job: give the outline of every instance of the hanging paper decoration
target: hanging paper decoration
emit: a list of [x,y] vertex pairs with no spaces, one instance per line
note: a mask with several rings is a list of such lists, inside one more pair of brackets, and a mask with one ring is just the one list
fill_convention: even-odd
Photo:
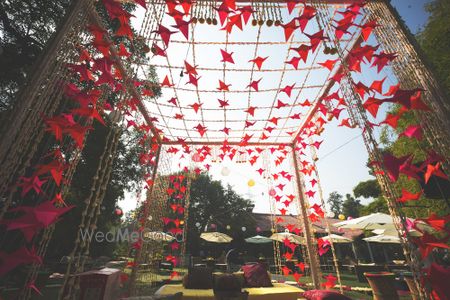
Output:
[[345,215],[341,214],[339,214],[338,217],[339,220],[345,220]]
[[253,187],[255,185],[255,181],[252,179],[250,179],[247,183],[247,184],[249,187]]
[[115,209],[115,214],[118,216],[122,216],[123,212],[122,209],[118,208]]
[[275,197],[276,195],[276,190],[273,188],[272,187],[269,191],[269,195],[272,197]]

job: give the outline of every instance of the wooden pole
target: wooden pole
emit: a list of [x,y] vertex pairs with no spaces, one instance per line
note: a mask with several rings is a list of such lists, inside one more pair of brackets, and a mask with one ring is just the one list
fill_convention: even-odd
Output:
[[317,250],[313,242],[313,233],[309,224],[309,219],[308,217],[303,188],[299,178],[300,174],[297,157],[295,150],[295,146],[292,144],[292,152],[293,162],[296,174],[295,173],[299,201],[301,214],[303,220],[304,226],[303,230],[305,235],[307,252],[308,254],[310,265],[311,276],[313,283],[315,289],[320,289],[320,266],[315,252]]

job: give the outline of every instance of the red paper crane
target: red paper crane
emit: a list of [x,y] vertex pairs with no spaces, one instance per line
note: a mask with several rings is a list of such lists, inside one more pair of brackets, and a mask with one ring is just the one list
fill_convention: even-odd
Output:
[[302,60],[306,63],[306,59],[307,61],[309,51],[312,49],[312,46],[306,45],[307,44],[303,44],[296,48],[294,47],[289,48],[289,50],[293,50],[297,52]]
[[415,194],[413,193],[411,193],[407,190],[403,188],[402,189],[402,194],[401,198],[397,199],[398,202],[404,203],[410,201],[415,201],[419,199],[422,194],[422,191],[419,192]]
[[394,53],[386,53],[382,51],[380,54],[375,54],[373,55],[375,59],[374,60],[372,64],[372,66],[377,66],[377,69],[378,73],[390,62],[395,59],[398,55]]
[[224,100],[218,99],[219,104],[220,108],[225,108],[223,107],[229,106],[229,104],[227,100]]
[[19,265],[35,263],[38,264],[42,264],[42,258],[35,253],[34,249],[29,250],[24,246],[11,253],[4,252],[0,252],[0,259],[2,262],[0,265],[0,276],[2,276],[14,269]]
[[31,177],[20,177],[21,182],[17,185],[22,188],[21,197],[24,197],[30,190],[34,190],[37,194],[41,194],[42,192],[42,185],[48,181],[46,179],[42,180],[37,176],[35,175]]
[[26,206],[22,206],[8,210],[11,212],[23,212],[23,214],[17,218],[13,219],[5,219],[0,222],[6,225],[6,231],[15,230],[21,230],[26,240],[30,242],[37,231],[41,229],[46,228],[57,221],[60,216],[73,208],[73,206],[58,208],[54,206],[52,201],[47,201],[42,203],[35,207]]
[[282,92],[286,93],[286,94],[289,98],[291,95],[291,93],[295,85],[295,83],[289,86],[290,85],[286,85],[284,88],[279,91]]
[[189,25],[192,21],[193,20],[188,21],[184,21],[184,20],[180,18],[177,18],[175,19],[176,25],[171,26],[178,29],[179,29],[182,34],[184,35],[187,40],[189,40]]
[[161,37],[162,40],[166,47],[169,45],[170,37],[171,35],[175,33],[175,31],[171,31],[167,28],[160,24],[159,23],[159,27],[157,31],[153,31],[153,32],[158,33]]
[[221,63],[222,62],[228,62],[234,64],[234,61],[232,57],[233,52],[229,53],[221,49],[220,49],[222,57]]
[[255,63],[258,68],[258,70],[262,70],[261,69],[263,63],[268,57],[263,58],[259,56],[254,59],[248,61],[251,62]]
[[285,36],[285,41],[287,42],[290,38],[295,30],[300,27],[299,26],[298,24],[297,26],[297,22],[296,18],[294,18],[288,23],[280,25],[283,27]]
[[320,43],[323,41],[328,39],[328,38],[324,36],[324,31],[323,29],[311,35],[305,33],[306,36],[309,37],[312,49],[312,52],[316,52],[315,51]]
[[251,107],[253,106],[249,107],[248,108],[248,109],[244,111],[246,112],[252,116],[254,116],[254,114],[256,107]]
[[193,75],[197,76],[198,74],[196,70],[196,67],[198,66],[192,66],[186,61],[184,61],[186,72],[184,73]]
[[228,85],[223,82],[224,81],[219,80],[219,88],[218,86],[217,90],[222,91],[229,91],[229,86],[230,88],[231,84],[228,84]]
[[160,47],[155,43],[152,46],[152,53],[156,56],[168,57],[167,56],[167,55],[165,51],[165,50]]
[[409,125],[401,134],[400,132],[399,136],[404,136],[410,138],[415,138],[418,140],[422,139],[422,129],[420,125]]
[[300,0],[288,0],[286,1],[289,14],[291,14],[297,4],[302,3],[304,3],[304,1]]
[[218,11],[219,17],[219,18],[221,25],[223,25],[229,14],[232,12],[226,4],[224,1],[219,7],[220,8],[213,8]]
[[194,127],[199,133],[201,137],[203,137],[207,130],[208,129],[200,124],[198,124],[198,125]]
[[252,88],[256,91],[260,90],[259,89],[258,87],[259,83],[262,79],[261,77],[259,80],[254,80],[246,87],[248,88]]
[[287,61],[284,63],[292,65],[297,71],[298,67],[298,66],[301,58],[299,57],[294,57],[289,61]]
[[320,65],[326,68],[331,71],[338,60],[339,59],[334,59],[336,60],[328,60],[322,63],[317,63]]
[[197,77],[191,74],[189,74],[189,81],[185,84],[191,84],[195,86],[196,87],[198,87],[198,80],[202,77]]
[[369,37],[373,30],[374,29],[381,25],[378,25],[376,20],[370,20],[372,21],[367,21],[365,24],[361,25],[356,25],[362,29],[362,33],[364,41],[367,41]]
[[251,6],[244,6],[237,9],[237,10],[241,12],[240,16],[241,15],[244,21],[245,26],[247,24],[249,19],[254,11]]
[[160,85],[162,87],[171,87],[175,85],[173,84],[171,84],[167,75],[166,75],[163,81]]
[[191,104],[188,106],[192,107],[196,114],[197,113],[198,113],[199,110],[203,104],[204,103],[199,103],[195,102],[197,103]]

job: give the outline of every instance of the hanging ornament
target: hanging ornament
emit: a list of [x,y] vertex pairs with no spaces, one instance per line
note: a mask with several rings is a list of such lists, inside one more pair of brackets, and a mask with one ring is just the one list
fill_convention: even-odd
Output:
[[210,227],[211,229],[215,229],[216,228],[216,224],[211,224]]
[[243,227],[241,228],[244,233],[246,231],[246,227]]
[[260,227],[256,227],[256,232],[259,232],[257,233],[261,232],[261,228]]
[[335,213],[333,212],[329,212],[327,215],[327,217],[332,218],[336,217],[335,216]]
[[339,214],[338,219],[341,220],[345,220],[345,216],[343,214]]
[[180,220],[179,224],[182,225],[184,225],[185,221],[184,223],[184,220]]
[[354,218],[350,216],[349,217],[348,215],[347,220],[352,220]]
[[230,225],[226,225],[226,229],[229,230],[231,229],[231,226]]
[[269,196],[274,197],[276,196],[276,190],[273,188],[272,187],[269,191]]
[[147,219],[150,221],[152,221],[153,217],[150,215]]
[[115,213],[117,216],[121,216],[123,213],[122,209],[118,208],[115,209]]
[[253,187],[255,185],[255,181],[252,179],[250,179],[247,184],[248,184],[249,187]]
[[202,225],[198,222],[194,224],[196,225],[195,226],[198,228]]
[[221,171],[221,175],[224,176],[228,176],[230,173],[230,169],[227,167],[223,167]]
[[202,161],[202,157],[197,153],[195,153],[194,155],[193,153],[192,160],[195,162],[200,162]]

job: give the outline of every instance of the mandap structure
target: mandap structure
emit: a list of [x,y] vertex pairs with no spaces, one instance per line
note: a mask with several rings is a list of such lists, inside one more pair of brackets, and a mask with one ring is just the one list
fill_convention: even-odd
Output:
[[[177,238],[170,243],[171,253],[162,258],[176,266],[185,263],[183,238],[189,214],[189,190],[191,179],[216,163],[235,161],[251,165],[266,183],[273,216],[273,229],[290,209],[298,210],[298,224],[287,224],[286,230],[302,235],[306,239],[304,264],[310,265],[312,285],[317,288],[329,287],[340,281],[339,275],[323,277],[320,272],[319,255],[334,250],[332,243],[315,237],[312,222],[325,216],[325,211],[320,182],[315,164],[322,133],[331,124],[349,127],[362,136],[369,155],[370,165],[381,187],[397,229],[421,299],[428,299],[433,293],[423,261],[435,247],[447,248],[446,240],[426,234],[419,238],[408,235],[410,228],[424,231],[407,221],[402,210],[404,203],[419,196],[395,185],[400,175],[425,183],[433,176],[447,178],[450,155],[450,107],[433,74],[424,61],[420,51],[387,0],[313,0],[261,1],[217,0],[143,0],[113,1],[74,0],[63,22],[36,65],[27,85],[23,89],[9,118],[1,127],[0,164],[1,222],[7,231],[20,231],[23,242],[1,252],[0,276],[4,276],[19,265],[30,264],[20,299],[29,299],[36,291],[35,282],[55,226],[64,221],[63,214],[74,207],[63,200],[70,187],[87,136],[96,122],[111,127],[88,198],[84,200],[79,228],[95,228],[122,130],[139,131],[142,150],[138,160],[144,168],[142,193],[147,195],[136,218],[141,227],[169,233]],[[408,126],[401,135],[419,141],[425,139],[430,147],[420,165],[411,156],[399,157],[379,149],[377,128],[382,125],[397,127],[398,121],[407,115],[415,115],[418,124]],[[134,259],[129,262],[130,274],[125,280],[130,294],[139,294],[140,276],[154,276],[139,271],[142,264],[148,265],[161,250],[161,242],[147,243],[139,240],[129,246],[134,249]],[[80,288],[78,280],[72,274],[83,272],[90,242],[78,236],[70,257],[60,295],[61,299],[72,299]],[[281,257],[289,258],[298,246],[287,241],[284,254],[274,245],[275,259],[279,273],[292,274],[298,281],[303,274],[281,267]],[[438,230],[446,230],[444,223],[449,218],[433,216],[420,221]],[[385,114],[386,107],[397,106],[396,113]],[[150,81],[150,72],[156,73],[160,82]],[[172,278],[179,275],[173,270]]]

